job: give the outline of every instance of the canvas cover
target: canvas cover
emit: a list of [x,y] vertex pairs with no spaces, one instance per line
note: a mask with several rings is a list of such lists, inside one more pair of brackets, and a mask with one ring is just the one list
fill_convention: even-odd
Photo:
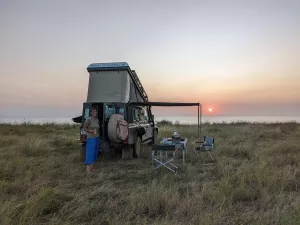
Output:
[[127,70],[114,70],[110,71],[93,71],[89,72],[90,76],[89,79],[87,99],[87,102],[108,102],[112,103],[115,102],[126,103],[130,101],[143,101],[143,100],[129,74]]
[[143,102],[143,99],[140,94],[138,90],[134,84],[135,83],[131,80],[133,79],[130,79],[130,94],[129,98],[131,102]]

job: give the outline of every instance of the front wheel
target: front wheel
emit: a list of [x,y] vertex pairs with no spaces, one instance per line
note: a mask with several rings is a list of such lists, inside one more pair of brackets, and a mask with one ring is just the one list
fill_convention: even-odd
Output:
[[141,139],[138,135],[136,142],[133,146],[133,154],[134,158],[139,158],[141,157],[141,153],[142,147]]

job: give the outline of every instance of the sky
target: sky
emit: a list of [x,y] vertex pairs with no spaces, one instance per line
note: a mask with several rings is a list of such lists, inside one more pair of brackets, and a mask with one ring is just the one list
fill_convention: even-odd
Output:
[[[151,101],[201,102],[204,114],[225,115],[300,115],[300,0],[271,1],[261,0],[244,1],[214,0],[183,1],[173,0],[150,1],[136,0],[118,1],[66,0],[32,1],[0,0],[0,116],[79,116],[82,109],[82,103],[86,100],[89,74],[86,69],[90,63],[107,62],[127,62],[137,73]],[[196,112],[196,108],[154,108],[156,115],[191,115]],[[212,112],[207,111],[212,107]]]

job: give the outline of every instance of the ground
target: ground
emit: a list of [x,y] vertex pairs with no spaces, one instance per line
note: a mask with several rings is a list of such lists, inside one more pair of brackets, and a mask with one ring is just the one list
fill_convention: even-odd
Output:
[[[235,123],[237,124],[205,124],[201,133],[215,137],[216,147],[214,154],[217,160],[214,166],[205,166],[197,161],[193,152],[189,148],[187,164],[177,176],[167,171],[156,173],[151,172],[151,159],[147,157],[126,161],[100,159],[96,166],[98,170],[95,176],[86,176],[84,166],[79,153],[79,147],[76,141],[78,137],[78,127],[74,125],[34,125],[30,124],[14,125],[0,124],[0,224],[8,225],[51,224],[85,224],[89,225],[98,224],[211,224],[299,224],[300,218],[300,125],[295,123],[259,124]],[[176,129],[191,142],[197,137],[197,126],[180,125],[176,124]],[[163,125],[160,129],[159,138],[170,136],[175,126]]]

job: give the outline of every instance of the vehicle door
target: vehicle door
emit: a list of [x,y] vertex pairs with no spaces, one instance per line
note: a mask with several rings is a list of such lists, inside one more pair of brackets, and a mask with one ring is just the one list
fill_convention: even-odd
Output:
[[83,125],[88,117],[90,116],[90,109],[92,106],[92,104],[90,103],[83,103],[82,119],[82,123],[80,127],[80,142],[84,142],[86,139],[86,133],[83,129]]
[[144,127],[146,132],[142,137],[142,141],[148,140],[148,139],[152,138],[152,128],[149,122],[149,114],[147,108],[148,107],[139,107],[135,109],[134,117],[136,122],[137,120],[138,125],[142,126]]

